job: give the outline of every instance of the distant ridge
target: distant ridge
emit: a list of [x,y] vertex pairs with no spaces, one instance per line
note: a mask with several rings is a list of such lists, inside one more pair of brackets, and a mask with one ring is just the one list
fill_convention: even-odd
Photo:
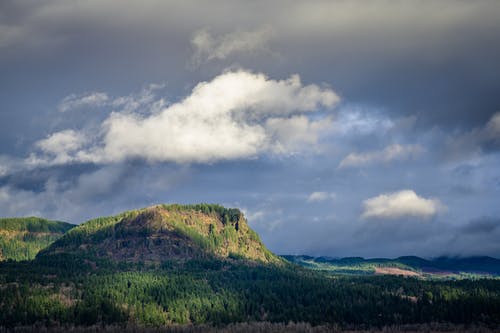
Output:
[[34,259],[37,253],[42,249],[48,246],[61,237],[66,232],[75,226],[75,225],[59,221],[52,221],[37,217],[21,217],[19,218],[0,218],[0,261],[5,260],[15,260],[17,261]]
[[97,218],[84,223],[76,227],[39,254],[38,257],[46,257],[61,254],[83,256],[108,259],[115,261],[134,262],[162,262],[168,260],[183,261],[196,258],[219,258],[242,259],[266,263],[277,263],[283,260],[271,253],[260,240],[258,236],[248,225],[240,210],[212,204],[184,205],[173,204],[171,205],[159,205],[137,210],[128,211],[114,216]]
[[342,274],[377,274],[416,275],[412,273],[422,276],[428,275],[453,276],[466,274],[489,275],[500,276],[500,260],[487,256],[467,257],[463,258],[457,257],[440,257],[432,259],[426,259],[415,256],[404,256],[393,259],[381,258],[365,259],[361,257],[355,257],[337,258],[283,255],[284,259],[308,268]]

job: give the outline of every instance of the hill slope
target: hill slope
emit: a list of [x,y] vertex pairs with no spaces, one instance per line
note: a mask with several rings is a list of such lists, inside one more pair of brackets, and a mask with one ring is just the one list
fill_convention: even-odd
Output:
[[125,212],[119,215],[91,220],[73,229],[40,254],[40,258],[63,253],[74,255],[110,259],[114,261],[137,262],[162,262],[168,260],[184,261],[188,259],[213,257],[218,258],[239,258],[266,263],[281,262],[280,258],[272,254],[263,244],[256,233],[249,228],[243,215],[238,209],[228,209],[218,205],[199,204],[201,205],[161,205]]
[[36,217],[24,217],[22,218],[0,218],[0,261],[9,259],[16,260],[32,260],[40,250],[48,246],[61,237],[67,231],[75,226],[68,223],[56,221],[52,221]]

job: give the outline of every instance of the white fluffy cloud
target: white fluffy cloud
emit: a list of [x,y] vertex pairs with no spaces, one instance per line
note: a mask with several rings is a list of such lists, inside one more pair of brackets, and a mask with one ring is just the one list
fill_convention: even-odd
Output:
[[393,144],[380,151],[375,151],[363,153],[352,153],[345,157],[339,164],[339,168],[354,167],[375,163],[384,162],[389,162],[395,160],[404,160],[408,159],[413,158],[424,151],[424,148],[420,145],[416,144],[412,145],[407,145]]
[[40,140],[35,145],[40,149],[46,154],[50,156],[55,158],[54,163],[65,163],[73,159],[70,155],[76,151],[84,145],[86,139],[82,133],[77,132],[73,130],[66,130],[57,132],[50,135],[45,139]]
[[209,31],[204,29],[195,32],[191,40],[191,43],[194,49],[194,54],[192,60],[193,65],[198,65],[203,62],[209,61],[214,59],[219,60],[225,59],[233,54],[255,52],[260,52],[268,50],[268,43],[275,33],[270,26],[265,26],[261,28],[253,31],[238,31],[218,36],[213,36]]
[[419,196],[412,190],[401,190],[401,191],[379,195],[375,197],[368,199],[363,202],[363,209],[362,218],[394,219],[408,217],[430,218],[435,215],[441,210],[445,208],[438,199],[427,199]]
[[68,130],[52,134],[49,138],[38,142],[37,146],[47,155],[56,155],[55,161],[74,161],[104,163],[121,161],[130,158],[139,158],[151,161],[168,161],[182,163],[209,163],[214,161],[253,157],[267,151],[286,153],[296,149],[300,143],[314,144],[318,138],[318,133],[331,123],[330,119],[312,121],[305,114],[324,108],[331,108],[339,101],[339,97],[330,89],[312,85],[303,85],[298,75],[294,75],[285,80],[273,80],[263,75],[241,70],[221,74],[211,81],[199,83],[185,99],[152,113],[137,111],[114,112],[106,119],[100,129],[91,133]]
[[325,201],[330,199],[334,199],[336,196],[336,194],[322,191],[318,191],[316,192],[312,192],[308,197],[307,202],[318,202]]

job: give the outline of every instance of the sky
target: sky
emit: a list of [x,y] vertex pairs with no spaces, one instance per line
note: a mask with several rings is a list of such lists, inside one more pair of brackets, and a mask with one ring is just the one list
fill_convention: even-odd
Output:
[[500,21],[499,1],[320,1],[274,1],[213,0],[208,7],[204,1],[129,1],[5,0],[0,2],[0,216],[34,215],[78,224],[92,218],[161,203],[216,203],[241,209],[267,246],[277,254],[303,254],[334,257],[463,256],[487,255],[500,258]]

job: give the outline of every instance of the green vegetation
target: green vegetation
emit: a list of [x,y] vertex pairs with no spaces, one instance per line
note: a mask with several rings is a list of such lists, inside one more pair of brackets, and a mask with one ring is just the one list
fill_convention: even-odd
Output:
[[59,246],[63,247],[65,246],[78,247],[89,238],[96,243],[110,236],[114,226],[116,224],[125,217],[137,215],[137,211],[131,211],[114,216],[102,217],[90,220],[77,226],[69,231],[55,243]]
[[[182,325],[207,325],[218,328],[237,323],[256,323],[253,327],[267,327],[280,332],[287,330],[283,323],[308,323],[288,325],[290,330],[309,330],[310,326],[364,328],[392,325],[419,325],[423,323],[484,324],[494,328],[500,326],[500,279],[425,280],[420,278],[385,275],[366,275],[346,276],[322,271],[317,266],[330,260],[301,257],[312,269],[307,269],[281,259],[268,251],[248,225],[240,211],[219,206],[203,205],[163,205],[127,212],[116,216],[95,219],[74,228],[37,255],[34,261],[0,262],[0,325],[7,329],[22,326],[35,328],[83,326],[108,327],[158,327]],[[342,259],[344,266],[365,267],[363,258]]]
[[45,250],[40,252],[39,256],[48,256],[63,252],[97,258],[106,258],[118,261],[145,262],[160,262],[166,258],[173,258],[181,260],[212,257],[221,258],[235,257],[262,262],[283,262],[280,258],[271,253],[262,243],[256,233],[249,228],[243,215],[238,209],[228,209],[218,205],[201,204],[197,205],[177,205],[160,205],[127,212],[114,216],[95,219],[87,222],[71,230]]
[[163,208],[170,211],[182,211],[191,210],[198,211],[206,215],[215,215],[222,223],[227,224],[232,223],[236,223],[243,217],[239,209],[233,208],[226,208],[220,205],[203,203],[201,204],[183,205],[177,204],[163,205]]
[[393,276],[335,277],[290,265],[248,265],[246,261],[197,259],[184,262],[166,261],[159,265],[139,263],[98,263],[97,268],[85,258],[53,255],[31,263],[1,263],[0,268],[0,321],[4,326],[71,324],[80,325],[132,323],[141,326],[161,326],[167,324],[199,324],[222,325],[235,322],[261,321],[278,322],[305,322],[315,325],[334,324],[338,325],[375,326],[435,322],[500,324],[500,281],[491,279],[446,281],[431,281]]
[[0,218],[0,260],[32,260],[40,250],[48,246],[63,235],[63,234],[75,226],[64,222],[46,220],[41,218],[33,217],[26,217],[24,218]]

